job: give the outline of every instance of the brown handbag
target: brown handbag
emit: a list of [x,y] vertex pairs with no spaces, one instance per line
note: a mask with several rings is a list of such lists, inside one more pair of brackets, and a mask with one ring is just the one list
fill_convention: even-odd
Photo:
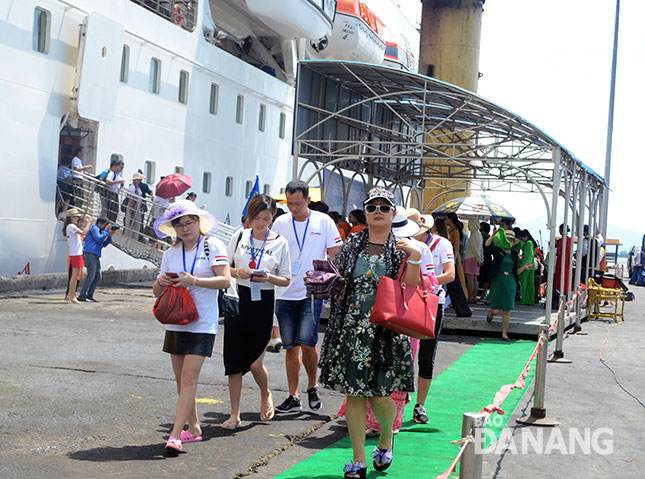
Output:
[[402,280],[406,264],[405,260],[396,280],[385,276],[380,277],[375,303],[370,318],[370,322],[404,335],[420,339],[430,339],[435,338],[435,326],[439,297],[433,293],[428,281],[421,273],[421,281],[417,287],[407,286]]

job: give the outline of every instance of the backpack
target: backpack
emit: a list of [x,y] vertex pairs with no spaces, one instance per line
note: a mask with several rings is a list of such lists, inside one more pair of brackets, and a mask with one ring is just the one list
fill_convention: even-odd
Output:
[[94,177],[100,182],[95,187],[95,191],[101,193],[103,190],[104,185],[100,184],[104,182],[105,182],[106,179],[110,171],[109,168],[104,170],[99,174]]

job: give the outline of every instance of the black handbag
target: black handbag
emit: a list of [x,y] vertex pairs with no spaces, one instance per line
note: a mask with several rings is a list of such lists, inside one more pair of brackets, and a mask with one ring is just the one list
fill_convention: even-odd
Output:
[[[239,316],[239,297],[236,293],[236,285],[232,283],[228,289],[223,289],[219,290],[218,299],[218,307],[219,315],[228,318]],[[210,253],[208,243],[208,236],[204,243],[204,252],[208,260]],[[238,235],[238,237],[235,248],[236,251],[240,241],[243,231]],[[230,265],[234,267],[234,262]]]
[[522,300],[522,286],[520,281],[516,281],[516,290],[515,301],[518,302]]

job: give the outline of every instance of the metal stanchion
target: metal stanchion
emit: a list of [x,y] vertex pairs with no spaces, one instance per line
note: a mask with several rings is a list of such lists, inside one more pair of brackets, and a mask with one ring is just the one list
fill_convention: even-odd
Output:
[[520,417],[516,422],[520,424],[552,427],[559,425],[559,421],[546,417],[545,398],[545,382],[548,348],[548,325],[541,324],[539,336],[542,342],[538,348],[534,397],[534,403],[529,416]]
[[561,295],[560,298],[559,311],[557,329],[556,344],[556,348],[552,355],[547,360],[548,362],[555,363],[571,363],[572,361],[568,359],[564,358],[563,346],[564,326],[565,313],[566,308],[565,297]]
[[482,475],[482,471],[483,455],[479,452],[483,451],[485,435],[482,430],[485,426],[486,414],[474,413],[464,413],[462,421],[462,438],[466,438],[470,434],[474,440],[466,445],[460,460],[460,470],[459,475],[460,479],[481,479]]

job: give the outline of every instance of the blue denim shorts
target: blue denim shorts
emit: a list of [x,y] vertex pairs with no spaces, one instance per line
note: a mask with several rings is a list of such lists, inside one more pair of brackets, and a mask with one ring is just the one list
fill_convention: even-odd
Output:
[[281,339],[285,349],[289,349],[299,345],[316,346],[318,339],[318,334],[322,304],[322,300],[314,300],[314,313],[312,319],[312,301],[310,297],[302,300],[276,300],[276,313],[279,323]]

